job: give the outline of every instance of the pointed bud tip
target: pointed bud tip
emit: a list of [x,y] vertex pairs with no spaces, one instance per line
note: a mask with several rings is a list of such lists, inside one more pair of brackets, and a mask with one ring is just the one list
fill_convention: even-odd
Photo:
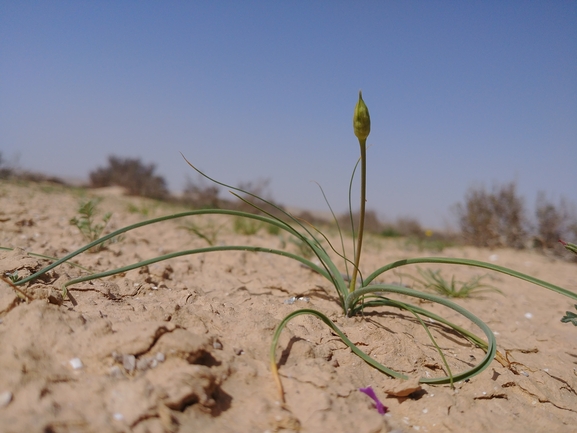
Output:
[[362,90],[359,90],[359,98],[355,108],[353,119],[353,124],[355,136],[360,140],[366,140],[366,139],[370,133],[370,117],[368,109],[362,97]]

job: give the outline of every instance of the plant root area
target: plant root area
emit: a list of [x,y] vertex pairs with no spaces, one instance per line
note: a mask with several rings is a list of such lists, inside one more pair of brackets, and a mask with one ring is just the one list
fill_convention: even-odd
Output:
[[[446,376],[446,365],[414,315],[395,308],[365,309],[359,317],[345,318],[335,290],[328,281],[297,262],[279,256],[239,251],[184,256],[110,277],[69,286],[76,303],[62,297],[62,284],[88,272],[65,263],[30,283],[20,285],[20,295],[5,281],[0,281],[0,432],[334,432],[574,432],[577,427],[577,328],[559,320],[575,303],[560,295],[510,277],[492,274],[485,282],[502,290],[455,301],[485,321],[497,335],[498,356],[486,370],[469,380],[449,385],[419,385],[416,378]],[[100,213],[114,212],[107,229],[111,231],[142,220],[181,211],[176,206],[120,195],[117,189],[75,190],[50,185],[0,183],[0,246],[13,248],[0,252],[0,272],[24,278],[51,263],[31,253],[60,258],[88,243],[69,221],[76,213],[80,202],[98,194]],[[70,261],[94,272],[102,272],[175,251],[206,247],[208,243],[194,231],[209,233],[216,245],[257,245],[299,253],[298,246],[282,233],[271,234],[264,228],[252,235],[235,233],[232,218],[203,216],[165,222],[131,231],[99,251],[83,253]],[[421,251],[403,240],[366,237],[361,270],[365,275],[392,261],[410,257],[434,255],[492,261],[577,292],[577,265],[533,252],[452,247],[436,253]],[[270,371],[269,349],[275,328],[286,315],[299,308],[314,308],[326,314],[359,348],[383,364],[412,378],[408,381],[395,380],[379,372],[354,355],[327,326],[313,316],[299,316],[284,329],[275,354],[287,401],[282,402]],[[423,317],[454,374],[471,368],[483,358],[484,352],[447,327]],[[396,297],[433,311],[482,337],[483,333],[453,311],[428,302]],[[468,267],[440,266],[444,275],[463,281],[486,272]],[[379,415],[372,400],[358,389],[371,386],[389,412]],[[412,285],[411,278],[391,272],[381,276],[379,282]],[[325,234],[338,246],[334,231],[328,227]],[[346,237],[347,253],[352,255],[352,241]],[[402,270],[417,275],[416,267]]]

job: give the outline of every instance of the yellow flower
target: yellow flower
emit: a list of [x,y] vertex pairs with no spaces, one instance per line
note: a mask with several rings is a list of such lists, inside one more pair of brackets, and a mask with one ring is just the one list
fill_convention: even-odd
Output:
[[363,92],[359,91],[359,99],[355,107],[354,115],[353,120],[354,133],[360,141],[366,140],[370,132],[370,117],[368,109],[362,98],[362,93]]

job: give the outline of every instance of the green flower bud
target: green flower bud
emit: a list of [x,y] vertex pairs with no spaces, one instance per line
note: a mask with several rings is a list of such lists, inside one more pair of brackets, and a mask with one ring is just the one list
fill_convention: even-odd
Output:
[[353,120],[354,133],[356,137],[360,140],[366,140],[370,132],[370,117],[368,109],[362,98],[362,91],[359,91],[359,99],[356,105],[354,113]]

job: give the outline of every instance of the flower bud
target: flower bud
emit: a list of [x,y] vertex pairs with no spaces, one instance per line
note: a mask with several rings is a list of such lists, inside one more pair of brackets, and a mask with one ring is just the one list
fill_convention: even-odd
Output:
[[370,117],[368,109],[362,98],[362,93],[363,92],[359,91],[359,99],[355,107],[353,119],[354,135],[360,140],[366,140],[370,132]]

